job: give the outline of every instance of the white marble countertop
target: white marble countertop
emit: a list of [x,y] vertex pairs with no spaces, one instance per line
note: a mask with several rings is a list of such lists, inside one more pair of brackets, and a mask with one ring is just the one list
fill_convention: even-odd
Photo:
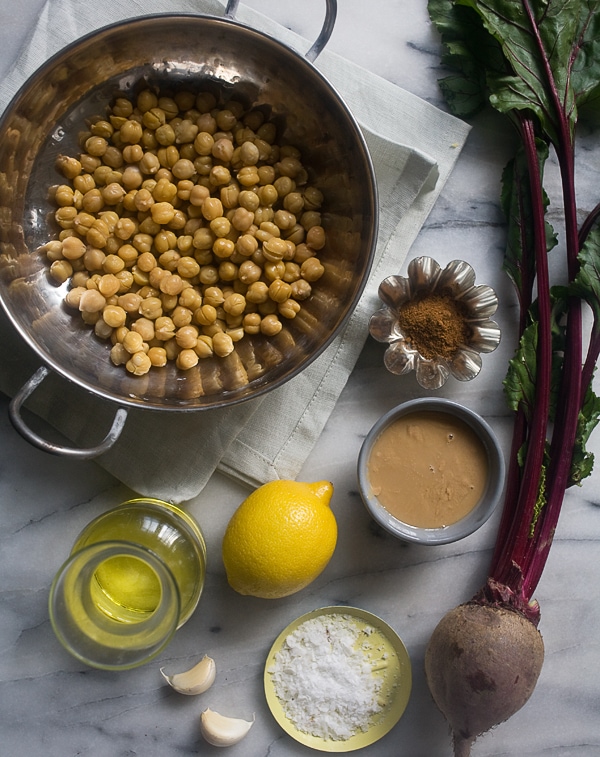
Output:
[[[217,474],[187,508],[199,520],[207,541],[209,561],[205,590],[198,610],[156,662],[126,673],[115,674],[88,669],[64,652],[51,631],[47,609],[48,586],[80,529],[94,516],[128,498],[132,493],[93,462],[76,462],[50,456],[30,446],[13,429],[7,417],[7,399],[0,396],[0,600],[0,738],[6,756],[174,757],[181,754],[218,754],[199,736],[199,712],[206,707],[245,718],[256,712],[256,723],[247,738],[227,752],[233,756],[282,757],[307,755],[309,750],[290,739],[273,720],[263,696],[262,677],[266,654],[278,633],[301,613],[326,605],[349,603],[379,615],[401,635],[411,656],[414,676],[413,691],[406,713],[389,735],[360,752],[367,757],[442,757],[451,753],[447,726],[432,702],[423,676],[423,654],[428,637],[445,610],[471,597],[485,579],[499,513],[476,534],[455,545],[427,548],[401,544],[371,522],[358,496],[355,469],[362,439],[380,414],[401,401],[423,394],[412,376],[396,379],[382,367],[382,346],[369,340],[336,408],[299,478],[331,480],[336,488],[332,504],[339,526],[338,546],[329,567],[309,588],[284,600],[270,601],[241,597],[227,586],[219,548],[227,520],[248,491]],[[542,609],[541,631],[546,645],[546,659],[537,688],[525,708],[476,744],[474,755],[583,756],[600,755],[600,643],[600,596],[600,465],[580,490],[568,492],[546,571],[536,593]],[[478,281],[496,288],[501,302],[497,318],[505,334],[500,348],[485,359],[481,375],[469,385],[450,380],[439,394],[463,403],[487,417],[507,452],[512,423],[502,395],[502,379],[514,347],[516,300],[502,267],[504,225],[498,203],[501,171],[510,154],[511,136],[501,118],[488,114],[478,117],[459,162],[408,257],[429,254],[443,264],[459,257],[475,265]],[[444,109],[436,83],[440,47],[427,18],[425,0],[342,0],[329,48]],[[16,7],[7,0],[0,0],[0,76],[7,71],[43,1],[24,0]],[[211,691],[199,698],[177,696],[162,681],[158,667],[184,668],[206,653],[217,661],[218,677]],[[321,0],[293,4],[267,0],[247,0],[250,5],[310,38],[318,28],[323,11]],[[581,207],[589,210],[598,200],[600,145],[584,128],[585,159],[580,167]],[[596,432],[589,447],[600,453],[600,433]]]

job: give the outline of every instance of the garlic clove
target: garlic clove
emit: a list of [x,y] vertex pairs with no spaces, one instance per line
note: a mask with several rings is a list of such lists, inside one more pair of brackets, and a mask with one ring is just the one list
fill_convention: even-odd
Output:
[[251,721],[224,716],[210,709],[207,709],[201,713],[201,732],[206,741],[214,746],[223,747],[230,746],[237,743],[247,735],[255,720],[254,715]]
[[161,674],[173,689],[182,694],[189,695],[196,695],[205,692],[214,682],[216,675],[216,666],[214,660],[210,657],[206,655],[197,664],[187,671],[171,675],[165,674],[164,669],[160,669]]

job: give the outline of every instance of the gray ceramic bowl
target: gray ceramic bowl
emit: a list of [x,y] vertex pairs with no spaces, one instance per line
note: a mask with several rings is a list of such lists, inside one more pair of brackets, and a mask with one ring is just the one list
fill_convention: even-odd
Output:
[[[405,541],[426,545],[438,545],[457,541],[475,532],[489,519],[500,500],[504,488],[505,468],[504,456],[493,430],[482,417],[461,405],[446,399],[422,398],[406,402],[394,408],[379,419],[368,434],[362,446],[358,460],[358,480],[362,498],[367,509],[375,521],[393,535]],[[452,524],[437,528],[417,527],[403,522],[389,512],[382,504],[373,492],[368,471],[368,464],[375,442],[386,428],[401,417],[421,411],[436,412],[449,414],[466,423],[477,435],[481,441],[487,455],[488,471],[487,482],[483,493],[478,503],[465,517]]]

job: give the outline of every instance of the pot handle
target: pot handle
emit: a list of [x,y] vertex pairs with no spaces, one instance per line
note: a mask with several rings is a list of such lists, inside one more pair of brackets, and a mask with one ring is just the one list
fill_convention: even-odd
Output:
[[41,366],[21,388],[15,395],[9,405],[9,417],[16,430],[30,443],[47,453],[69,457],[74,459],[85,460],[94,458],[105,452],[116,442],[122,431],[128,412],[125,408],[119,408],[116,413],[111,428],[106,436],[97,446],[83,449],[63,446],[47,441],[35,433],[25,422],[21,415],[21,409],[25,401],[42,382],[49,372],[48,368]]
[[[329,40],[334,28],[337,12],[337,0],[326,0],[326,14],[320,34],[305,55],[306,59],[312,63],[322,51]],[[239,0],[228,0],[225,15],[233,20],[239,4]]]

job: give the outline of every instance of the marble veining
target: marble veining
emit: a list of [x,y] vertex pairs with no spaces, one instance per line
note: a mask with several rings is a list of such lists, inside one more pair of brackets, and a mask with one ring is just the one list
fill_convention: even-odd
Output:
[[[491,553],[499,512],[477,533],[459,543],[432,548],[403,545],[374,525],[360,501],[356,480],[356,461],[362,440],[375,420],[395,403],[425,394],[412,375],[399,378],[385,372],[382,361],[384,346],[369,340],[328,424],[299,477],[306,480],[329,479],[335,483],[333,506],[339,525],[338,549],[326,571],[306,590],[285,600],[269,601],[238,596],[228,587],[220,558],[220,541],[230,515],[248,491],[217,473],[200,495],[185,505],[202,525],[209,551],[207,583],[198,610],[156,662],[122,675],[88,669],[63,652],[50,629],[46,604],[50,582],[80,529],[93,517],[133,494],[96,464],[51,457],[31,447],[14,431],[7,418],[7,398],[0,396],[0,600],[0,750],[6,757],[134,757],[172,757],[219,752],[201,739],[198,714],[206,707],[244,718],[256,713],[256,724],[243,742],[227,751],[234,757],[302,757],[310,752],[283,733],[269,713],[262,690],[263,663],[274,639],[289,622],[304,612],[329,604],[352,604],[381,616],[401,634],[412,658],[414,686],[406,714],[389,735],[361,752],[366,757],[443,757],[451,753],[447,726],[430,699],[421,667],[427,638],[444,611],[469,597],[481,585]],[[600,754],[600,642],[600,464],[582,488],[568,492],[552,551],[536,596],[542,607],[541,631],[546,645],[546,660],[537,689],[526,707],[476,744],[476,757],[593,757]],[[507,453],[512,423],[502,395],[502,378],[515,344],[516,298],[501,266],[505,227],[499,205],[500,174],[513,144],[513,134],[497,116],[479,115],[459,162],[408,256],[431,255],[442,265],[461,257],[475,266],[478,282],[494,286],[502,302],[497,317],[505,335],[498,350],[485,358],[480,376],[469,385],[450,379],[438,394],[465,404],[487,417]],[[443,109],[436,81],[440,73],[437,40],[428,20],[425,0],[342,0],[330,48]],[[1,0],[0,75],[6,72],[41,5],[41,0],[23,0],[17,15],[8,0]],[[190,666],[206,652],[217,661],[217,683],[199,698],[181,697],[164,684],[158,667],[173,671]],[[318,29],[324,8],[320,0],[296,4],[271,0],[248,0],[248,4],[310,39]],[[578,163],[581,209],[588,210],[598,202],[600,155],[596,130],[585,128]],[[600,453],[600,432],[596,432],[589,447]],[[560,218],[560,205],[556,201],[549,212]]]

